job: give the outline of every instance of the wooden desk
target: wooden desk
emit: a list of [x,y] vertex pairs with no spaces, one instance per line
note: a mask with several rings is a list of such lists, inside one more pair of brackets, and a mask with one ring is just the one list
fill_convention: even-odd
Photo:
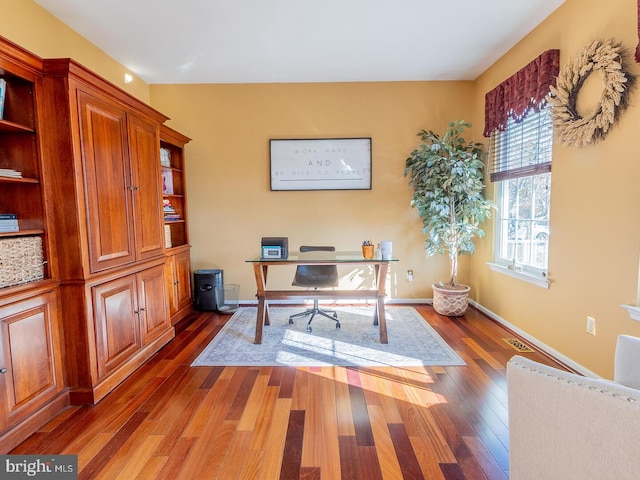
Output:
[[[374,311],[373,325],[379,325],[380,342],[384,344],[388,343],[385,313],[384,297],[385,281],[387,275],[389,263],[398,259],[384,260],[363,258],[361,252],[339,252],[315,251],[311,252],[289,252],[288,259],[267,259],[259,256],[246,261],[253,264],[257,287],[258,309],[256,321],[256,327],[255,344],[262,343],[263,325],[270,325],[268,307],[268,301],[272,300],[313,299],[332,299],[336,300],[347,299],[376,299],[376,307]],[[267,279],[268,267],[274,265],[357,265],[362,266],[373,265],[375,273],[375,284],[372,289],[340,290],[267,290]]]

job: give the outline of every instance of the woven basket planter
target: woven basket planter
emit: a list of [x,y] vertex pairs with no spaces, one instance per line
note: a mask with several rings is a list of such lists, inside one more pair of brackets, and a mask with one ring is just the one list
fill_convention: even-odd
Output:
[[459,285],[456,289],[444,288],[434,285],[432,285],[433,291],[433,306],[436,312],[445,316],[463,316],[468,306],[468,295],[471,287],[464,285]]

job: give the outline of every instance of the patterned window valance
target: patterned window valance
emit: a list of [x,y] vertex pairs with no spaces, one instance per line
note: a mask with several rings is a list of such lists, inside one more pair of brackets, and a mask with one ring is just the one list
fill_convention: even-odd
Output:
[[526,66],[486,94],[485,99],[485,123],[484,136],[489,137],[492,131],[496,129],[502,131],[506,128],[508,117],[512,118],[518,123],[523,119],[527,112],[531,110],[538,111],[550,91],[550,86],[554,84],[559,72],[559,50],[554,49],[546,51]]

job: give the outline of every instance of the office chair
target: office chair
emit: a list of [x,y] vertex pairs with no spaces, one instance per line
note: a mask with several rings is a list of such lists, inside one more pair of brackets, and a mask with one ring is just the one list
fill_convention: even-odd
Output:
[[[338,285],[338,274],[336,265],[298,265],[292,285],[297,286],[317,289],[324,287],[334,287]],[[326,317],[336,322],[336,328],[340,328],[341,326],[337,316],[337,312],[332,310],[320,310],[318,306],[318,299],[313,299],[313,307],[305,311],[289,316],[289,324],[293,324],[296,317],[302,317],[311,316],[307,324],[307,331],[312,332],[311,323],[314,317],[318,314]],[[321,251],[335,251],[335,247],[331,246],[300,246],[300,252]]]

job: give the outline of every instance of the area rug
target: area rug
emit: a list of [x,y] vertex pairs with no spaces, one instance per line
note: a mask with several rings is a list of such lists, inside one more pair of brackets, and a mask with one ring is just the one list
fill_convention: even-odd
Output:
[[336,307],[341,326],[340,330],[335,327],[335,322],[317,315],[312,322],[312,332],[306,332],[307,319],[297,319],[292,326],[288,321],[290,315],[300,312],[303,308],[279,307],[270,307],[270,326],[264,326],[263,344],[254,344],[257,307],[244,307],[237,310],[221,330],[193,363],[192,366],[389,366],[395,367],[461,365],[466,364],[413,307],[394,307],[386,309],[388,344],[380,344],[378,327],[373,325],[373,307]]

